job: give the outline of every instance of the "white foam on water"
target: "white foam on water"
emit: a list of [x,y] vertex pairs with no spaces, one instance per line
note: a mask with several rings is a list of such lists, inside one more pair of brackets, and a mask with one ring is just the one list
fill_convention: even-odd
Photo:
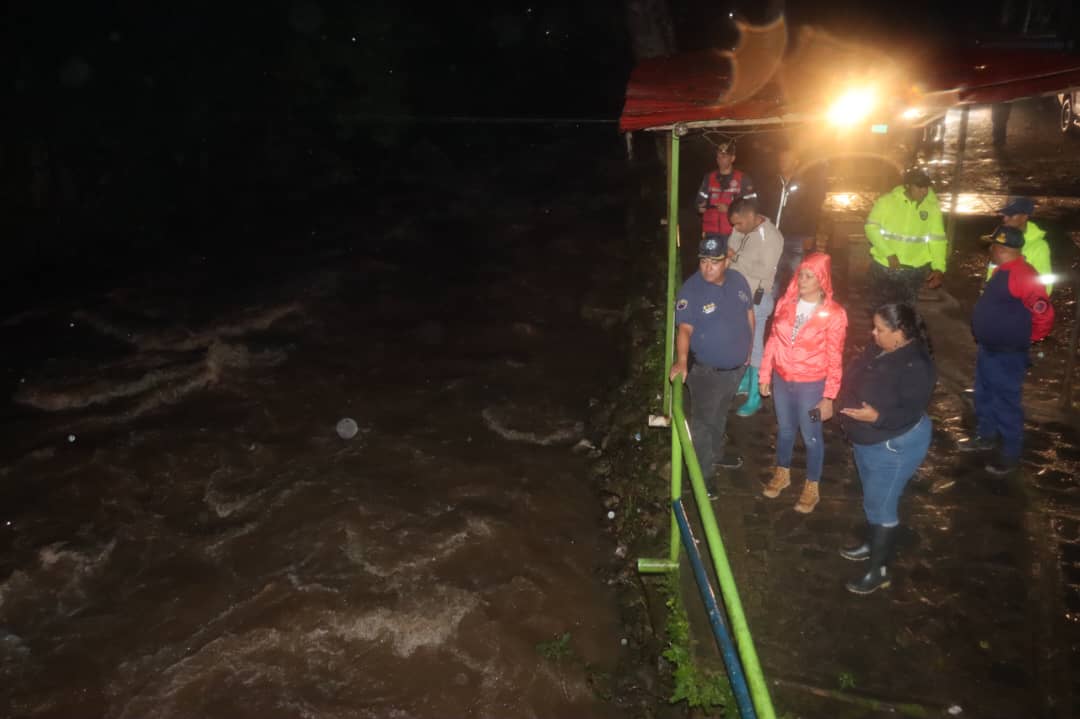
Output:
[[[470,544],[471,540],[494,536],[494,531],[489,521],[476,517],[468,517],[465,528],[440,534],[428,531],[422,535],[418,532],[409,537],[418,541],[408,543],[407,550],[402,547],[387,548],[384,543],[365,542],[363,535],[357,528],[346,527],[346,539],[341,549],[351,562],[370,574],[383,578],[420,571],[449,557]],[[401,558],[401,551],[410,551],[412,557]],[[373,555],[386,554],[386,559]],[[367,551],[367,546],[371,546],[374,551]]]
[[447,643],[455,634],[463,618],[480,605],[480,597],[475,593],[448,587],[437,587],[431,594],[413,599],[411,605],[406,608],[394,610],[381,607],[352,619],[335,618],[330,624],[330,629],[345,639],[365,641],[385,640],[390,643],[395,654],[401,657],[408,657],[422,647],[438,647]]
[[[128,690],[135,689],[136,694],[108,713],[110,717],[148,719],[202,715],[199,710],[214,701],[220,710],[222,694],[228,697],[239,691],[252,698],[248,706],[280,707],[282,701],[298,702],[290,716],[358,716],[355,706],[337,706],[329,697],[346,693],[337,683],[352,681],[341,670],[369,651],[349,646],[358,643],[377,642],[376,651],[389,651],[405,659],[421,648],[440,648],[454,637],[463,618],[481,603],[477,594],[455,589],[437,588],[430,595],[410,601],[400,609],[381,607],[359,614],[331,613],[297,615],[296,628],[282,629],[263,627],[240,633],[228,632],[202,644],[198,634],[126,666],[108,689],[113,698],[127,697]],[[291,691],[298,673],[321,684],[328,701],[315,707]],[[377,716],[389,716],[385,705]],[[350,684],[349,691],[354,694],[359,687]]]
[[218,486],[228,483],[231,478],[231,470],[222,466],[211,473],[204,494],[204,501],[214,512],[218,518],[226,518],[236,512],[244,509],[253,501],[265,493],[265,489],[247,494],[235,493]]
[[249,522],[241,526],[231,529],[226,532],[219,538],[215,541],[208,544],[205,548],[205,552],[209,555],[216,558],[219,557],[225,547],[232,542],[251,533],[257,529],[258,525],[256,522]]

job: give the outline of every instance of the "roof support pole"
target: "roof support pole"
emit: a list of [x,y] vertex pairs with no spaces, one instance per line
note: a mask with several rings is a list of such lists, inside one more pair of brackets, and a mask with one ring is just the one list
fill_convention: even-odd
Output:
[[671,417],[671,403],[672,399],[671,384],[668,379],[673,362],[674,344],[674,308],[677,278],[678,250],[678,213],[680,134],[678,128],[673,128],[669,135],[668,160],[667,165],[668,175],[667,180],[668,202],[667,227],[668,233],[668,267],[666,304],[665,351],[664,373],[662,378],[663,394],[663,415]]
[[963,161],[966,145],[969,117],[969,106],[965,105],[961,111],[961,115],[954,167],[951,183],[951,202],[946,234],[948,243],[947,258],[951,258],[955,239],[956,224],[959,213],[958,203]]
[[[683,453],[678,434],[673,422],[674,415],[672,406],[673,390],[669,378],[674,356],[675,323],[674,318],[676,283],[682,281],[678,274],[679,260],[679,235],[678,231],[680,135],[680,127],[673,127],[669,135],[668,162],[668,213],[667,217],[668,249],[667,284],[665,314],[666,318],[664,356],[664,373],[661,379],[663,390],[663,414],[672,420],[672,457],[671,472],[672,500],[681,497]],[[670,560],[678,560],[680,549],[680,532],[675,516],[672,511],[670,534]]]
[[1060,400],[1060,408],[1067,411],[1071,411],[1073,406],[1073,379],[1076,362],[1077,347],[1080,340],[1080,303],[1077,303],[1074,312],[1074,317],[1069,339],[1068,350]]

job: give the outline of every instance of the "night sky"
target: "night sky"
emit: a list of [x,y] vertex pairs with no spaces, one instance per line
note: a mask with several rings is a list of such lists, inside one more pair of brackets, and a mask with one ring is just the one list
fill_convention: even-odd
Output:
[[[253,3],[41,3],[24,1],[8,5],[5,134],[2,150],[4,230],[24,250],[9,266],[99,255],[162,242],[179,233],[195,244],[210,236],[207,228],[247,225],[299,185],[385,182],[420,140],[458,143],[463,127],[456,124],[452,140],[437,121],[455,120],[482,134],[484,118],[588,118],[615,121],[633,59],[621,0],[563,1],[486,0],[462,5],[394,2],[347,3],[339,0]],[[792,23],[817,23],[868,41],[903,36],[967,39],[979,32],[1017,28],[1018,3],[937,3],[873,4],[851,0],[788,3],[787,14]],[[680,50],[730,46],[734,41],[731,13],[759,22],[782,4],[673,0],[669,5]],[[1033,23],[1057,26],[1068,3],[1038,2]]]

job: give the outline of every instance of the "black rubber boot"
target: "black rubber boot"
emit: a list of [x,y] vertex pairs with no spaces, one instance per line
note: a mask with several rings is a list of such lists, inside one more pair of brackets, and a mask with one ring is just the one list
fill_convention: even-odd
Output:
[[870,542],[865,542],[860,545],[842,548],[839,553],[843,558],[852,561],[864,561],[870,558],[871,550]]
[[862,532],[864,538],[861,543],[853,546],[844,546],[839,552],[842,557],[850,561],[864,561],[870,558],[871,549],[870,540],[871,532],[870,525],[866,525]]
[[870,540],[870,564],[869,571],[860,578],[846,583],[846,587],[850,592],[863,595],[872,593],[880,588],[887,588],[891,583],[888,567],[895,539],[897,527],[885,527],[881,525],[871,525]]

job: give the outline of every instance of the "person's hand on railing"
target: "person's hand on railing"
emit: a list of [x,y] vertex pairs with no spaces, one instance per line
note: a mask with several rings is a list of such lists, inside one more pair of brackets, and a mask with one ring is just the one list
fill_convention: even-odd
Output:
[[684,360],[677,360],[672,365],[668,380],[674,382],[676,378],[681,374],[683,384],[685,384],[687,376],[687,362]]

